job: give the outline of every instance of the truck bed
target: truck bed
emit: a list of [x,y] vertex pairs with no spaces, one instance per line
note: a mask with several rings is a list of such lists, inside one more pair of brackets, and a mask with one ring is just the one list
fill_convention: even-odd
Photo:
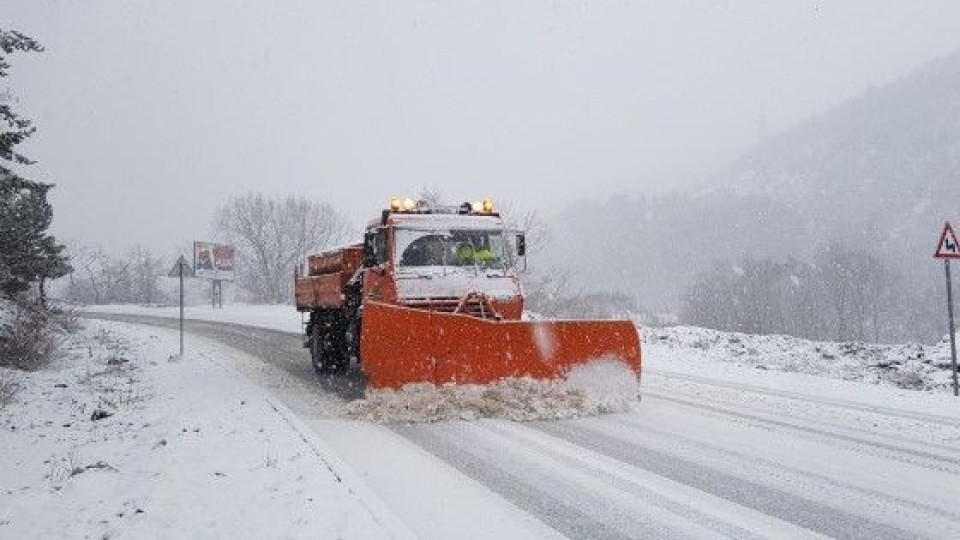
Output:
[[346,300],[345,291],[348,282],[362,265],[363,249],[362,245],[352,245],[347,247],[313,256],[308,257],[308,275],[295,279],[295,300],[298,311],[311,311],[315,309],[343,309]]

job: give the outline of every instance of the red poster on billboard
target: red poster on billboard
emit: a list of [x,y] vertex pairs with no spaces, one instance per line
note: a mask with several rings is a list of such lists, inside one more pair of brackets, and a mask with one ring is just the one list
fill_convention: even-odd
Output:
[[232,281],[234,277],[235,265],[235,250],[232,246],[198,241],[194,243],[194,267],[196,277],[225,281]]

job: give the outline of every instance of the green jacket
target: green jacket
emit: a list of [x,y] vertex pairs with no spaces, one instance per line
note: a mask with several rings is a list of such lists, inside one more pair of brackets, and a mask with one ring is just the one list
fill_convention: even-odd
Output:
[[457,250],[457,254],[462,262],[466,262],[487,263],[495,259],[493,252],[487,248],[474,249],[468,244],[461,244]]

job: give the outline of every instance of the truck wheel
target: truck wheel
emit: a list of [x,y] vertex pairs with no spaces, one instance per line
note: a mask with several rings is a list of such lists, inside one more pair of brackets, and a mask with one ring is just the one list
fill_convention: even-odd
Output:
[[324,354],[327,373],[342,373],[346,371],[349,366],[350,360],[339,326],[336,334],[327,334],[325,341]]
[[327,373],[342,373],[346,371],[348,367],[349,363],[343,355],[341,355],[326,366]]
[[310,341],[310,348],[311,362],[315,371],[319,374],[325,374],[325,367],[323,361],[323,346],[322,348],[323,337],[321,332],[319,323],[314,323],[311,328]]
[[322,325],[318,323],[312,326],[310,338],[310,344],[311,362],[316,372],[321,375],[345,372],[349,364],[349,360],[346,356],[343,347],[338,347],[336,338],[328,331],[326,332],[322,330]]
[[356,359],[357,366],[361,365],[360,343],[361,321],[359,316],[355,316],[351,320],[348,325],[345,337],[346,341],[345,348],[345,355],[348,361],[351,357]]

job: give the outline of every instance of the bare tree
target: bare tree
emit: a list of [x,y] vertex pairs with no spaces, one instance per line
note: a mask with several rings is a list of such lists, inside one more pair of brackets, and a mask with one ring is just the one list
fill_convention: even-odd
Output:
[[[536,210],[524,210],[510,200],[496,203],[496,210],[501,216],[507,228],[522,232],[526,237],[527,251],[531,254],[539,253],[549,241],[550,235],[547,223]],[[445,200],[445,195],[441,188],[433,184],[420,186],[417,199],[425,201],[432,205],[442,205]]]
[[716,260],[711,268],[697,275],[693,282],[681,294],[680,315],[684,323],[724,330],[739,330],[740,325],[738,318],[740,300],[737,294],[735,266],[723,260]]
[[821,246],[815,257],[816,264],[808,264],[792,259],[782,262],[744,257],[735,265],[717,261],[711,270],[700,273],[684,292],[681,302],[681,317],[684,322],[716,329],[760,334],[783,333],[813,339],[854,340],[899,338],[898,328],[902,328],[911,316],[902,308],[906,302],[896,292],[905,289],[903,278],[891,271],[881,260],[864,252],[851,249],[838,243]]
[[165,296],[160,288],[159,279],[164,273],[163,261],[141,246],[129,250],[120,256],[112,256],[99,246],[76,245],[71,247],[69,252],[71,265],[75,266],[75,271],[67,279],[65,294],[67,299],[74,302],[88,304],[129,303],[155,303],[165,301]]
[[425,184],[420,187],[418,195],[418,199],[426,202],[433,206],[441,205],[444,201],[444,196],[443,192],[439,186],[432,184],[427,185]]
[[163,261],[159,258],[152,255],[148,250],[141,246],[136,246],[127,252],[124,257],[127,263],[127,272],[130,277],[132,301],[143,304],[151,304],[163,301],[165,298],[160,288],[159,279],[164,273]]
[[304,262],[308,255],[319,252],[344,240],[351,230],[348,220],[329,204],[310,200],[302,196],[275,197],[269,198],[261,194],[250,194],[232,199],[217,210],[214,227],[224,239],[238,249],[238,283],[251,292],[258,301],[281,303],[290,301],[293,287],[292,277],[294,269]]
[[536,210],[524,210],[510,200],[499,205],[499,212],[508,228],[517,230],[525,235],[528,254],[535,254],[540,253],[549,241],[550,235],[547,223]]
[[98,304],[106,303],[110,284],[107,272],[110,257],[100,246],[77,245],[70,248],[70,261],[75,270],[68,278],[66,294],[68,300],[81,303]]
[[557,316],[568,309],[570,299],[573,295],[570,272],[557,268],[552,268],[537,275],[531,275],[525,282],[525,309],[542,315]]

